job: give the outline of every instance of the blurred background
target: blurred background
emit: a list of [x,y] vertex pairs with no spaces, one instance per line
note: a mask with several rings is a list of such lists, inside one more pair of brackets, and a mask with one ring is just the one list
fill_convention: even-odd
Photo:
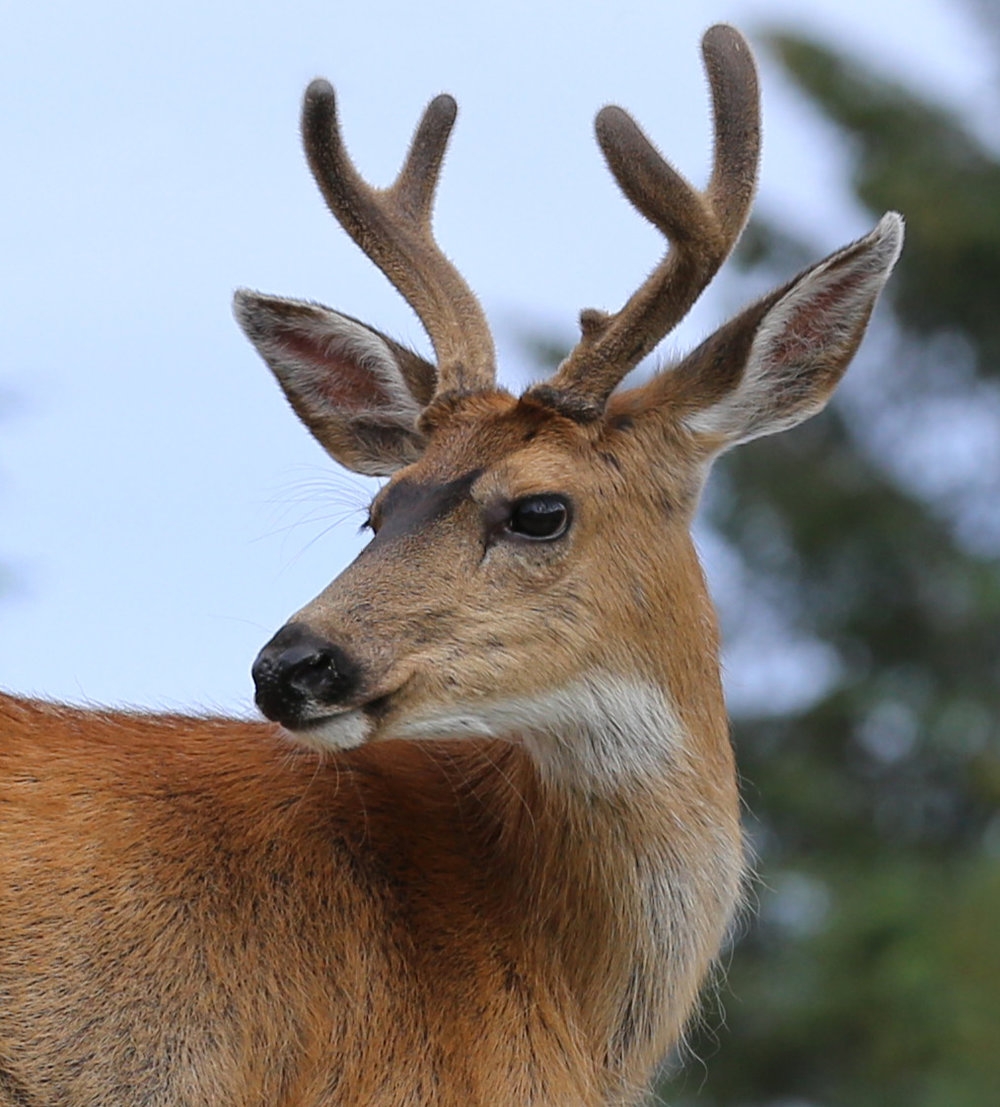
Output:
[[171,5],[64,1],[6,8],[0,51],[0,285],[0,687],[80,702],[250,712],[249,665],[262,642],[354,556],[372,484],[338,473],[299,425],[228,314],[231,291],[240,285],[328,302],[426,350],[416,319],[325,212],[298,151],[297,102],[308,79],[322,73],[336,82],[347,143],[363,172],[377,183],[392,178],[421,107],[436,91],[453,91],[462,108],[439,195],[436,232],[494,319],[506,384],[519,388],[572,344],[581,306],[616,307],[660,256],[661,240],[616,193],[589,132],[594,110],[610,100],[630,109],[672,161],[699,184],[707,172],[711,130],[697,43],[709,22],[732,21],[752,38],[762,69],[765,141],[758,213],[733,262],[657,358],[691,347],[745,301],[865,231],[889,207],[907,216],[907,249],[862,350],[830,411],[793,432],[744,447],[716,467],[697,531],[725,628],[727,684],[757,872],[745,921],[686,1047],[664,1076],[659,1095],[679,1107],[982,1107],[996,1102],[1000,1076],[1000,569],[1000,8],[991,0],[734,0],[676,6],[649,0],[476,4],[176,2]]

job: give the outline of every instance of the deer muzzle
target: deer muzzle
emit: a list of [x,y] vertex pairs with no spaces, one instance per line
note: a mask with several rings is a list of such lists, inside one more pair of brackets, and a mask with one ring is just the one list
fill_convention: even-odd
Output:
[[302,729],[354,706],[362,681],[362,667],[341,647],[315,633],[303,624],[293,622],[286,625],[262,648],[252,667],[256,704],[267,718],[291,730]]

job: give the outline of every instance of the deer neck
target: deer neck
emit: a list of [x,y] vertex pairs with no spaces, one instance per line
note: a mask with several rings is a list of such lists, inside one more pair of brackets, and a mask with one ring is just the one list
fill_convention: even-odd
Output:
[[558,979],[593,1056],[599,1057],[609,1078],[644,1080],[682,1031],[710,962],[717,954],[740,898],[743,859],[732,758],[726,730],[691,735],[656,688],[605,682],[574,687],[562,696],[561,722],[542,729],[514,716],[528,709],[511,706],[507,741],[483,745],[494,770],[487,779],[496,814],[497,888],[509,893],[513,926],[525,939],[524,956],[541,978]]

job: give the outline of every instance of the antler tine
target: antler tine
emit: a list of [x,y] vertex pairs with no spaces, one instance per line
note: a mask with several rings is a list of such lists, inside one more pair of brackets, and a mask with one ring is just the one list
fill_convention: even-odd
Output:
[[402,169],[391,187],[378,190],[365,182],[346,153],[340,132],[333,88],[326,80],[314,80],[306,90],[302,119],[303,140],[310,167],[331,212],[364,253],[379,267],[417,314],[432,343],[438,363],[437,396],[449,391],[468,392],[492,388],[495,380],[495,351],[489,327],[477,298],[433,238],[431,223],[435,190],[446,147],[458,109],[452,97],[443,94],[431,101],[421,118]]
[[659,153],[624,109],[608,105],[598,114],[594,128],[606,162],[629,201],[665,235],[671,246],[665,258],[615,315],[587,308],[580,315],[582,338],[551,379],[529,391],[534,398],[583,422],[600,417],[615,386],[685,315],[731,251],[746,223],[755,190],[760,141],[759,104],[756,70],[748,44],[734,28],[719,24],[707,30],[701,46],[712,94],[715,139],[713,172],[705,192],[696,191]]
[[706,195],[732,247],[738,239],[749,216],[756,189],[760,150],[760,104],[756,67],[749,45],[740,33],[728,25],[720,24],[709,29],[703,38],[702,51],[713,97],[714,165]]

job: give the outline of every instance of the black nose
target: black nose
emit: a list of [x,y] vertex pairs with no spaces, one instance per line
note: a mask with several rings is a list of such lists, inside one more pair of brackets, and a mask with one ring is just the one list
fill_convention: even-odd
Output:
[[290,623],[281,629],[262,649],[251,669],[256,689],[255,702],[266,717],[291,729],[304,726],[331,713],[330,709],[345,705],[358,691],[360,684],[360,667],[344,650],[300,624]]

